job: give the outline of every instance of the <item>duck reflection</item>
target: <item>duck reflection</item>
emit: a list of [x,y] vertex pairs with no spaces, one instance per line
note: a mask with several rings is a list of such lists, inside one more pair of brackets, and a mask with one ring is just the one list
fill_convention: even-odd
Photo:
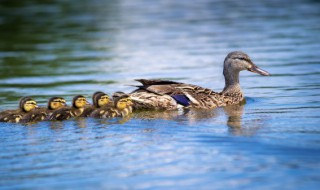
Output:
[[[221,124],[226,124],[228,127],[228,132],[233,135],[240,136],[250,136],[255,134],[260,127],[259,123],[262,123],[255,120],[249,120],[243,121],[244,109],[245,104],[239,104],[210,110],[204,109],[184,109],[172,111],[137,111],[125,117],[120,118],[104,119],[93,119],[93,121],[88,121],[88,118],[79,118],[75,119],[76,125],[80,128],[87,128],[88,122],[92,124],[99,125],[107,126],[111,124],[123,124],[129,121],[133,118],[135,119],[150,120],[154,120],[158,119],[163,120],[170,120],[178,122],[184,125],[196,125],[199,123],[214,124],[212,125]],[[50,128],[57,130],[63,128],[63,122],[50,122]]]
[[228,116],[227,122],[227,126],[231,128],[241,128],[242,122],[242,117],[244,110],[244,106],[242,105],[235,105],[231,106],[228,106],[223,108],[224,112],[225,112],[226,116]]
[[81,128],[87,128],[87,118],[78,117],[80,118],[76,118],[76,120],[75,120],[78,127]]
[[260,127],[256,125],[257,123],[253,120],[247,121],[244,125],[243,121],[244,107],[245,103],[241,103],[243,104],[229,106],[221,108],[211,109],[213,110],[195,109],[189,109],[173,111],[145,111],[135,112],[133,118],[152,120],[155,119],[173,120],[179,122],[186,122],[191,125],[201,122],[218,123],[222,118],[226,118],[225,124],[228,126],[228,130],[230,134],[234,135],[247,136],[254,135]]
[[64,125],[64,122],[56,121],[50,121],[52,122],[48,122],[51,129],[55,130],[59,130],[63,129]]
[[181,115],[180,111],[176,110],[168,111],[150,110],[151,111],[144,110],[142,111],[138,111],[134,112],[133,117],[134,118],[146,120],[160,119],[167,120],[177,120],[178,116]]

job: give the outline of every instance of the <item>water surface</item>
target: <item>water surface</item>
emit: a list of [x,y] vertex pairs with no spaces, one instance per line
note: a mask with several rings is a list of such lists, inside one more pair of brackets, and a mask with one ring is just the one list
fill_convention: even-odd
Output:
[[195,84],[221,91],[224,85],[222,70],[223,61],[228,52],[238,50],[248,53],[256,64],[273,74],[270,78],[247,72],[241,72],[241,84],[247,100],[247,104],[206,111],[140,112],[133,115],[131,119],[100,120],[88,118],[57,122],[45,122],[29,125],[0,123],[0,187],[4,189],[77,188],[136,189],[318,189],[320,179],[320,126],[320,61],[319,56],[320,42],[320,5],[318,1],[227,1],[222,0],[178,1],[111,0],[77,1],[3,1],[0,6],[0,110],[16,108],[20,96],[32,96],[43,106],[49,97],[59,95],[70,101],[74,95],[82,94],[88,97],[98,89],[110,93],[121,90],[130,93],[135,78],[160,78]]

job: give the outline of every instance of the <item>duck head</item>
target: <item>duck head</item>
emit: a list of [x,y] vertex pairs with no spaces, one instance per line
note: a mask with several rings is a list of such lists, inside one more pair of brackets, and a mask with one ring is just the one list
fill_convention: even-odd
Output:
[[119,91],[115,92],[114,92],[112,96],[113,99],[115,100],[120,97],[123,96],[128,95],[126,93]]
[[96,99],[96,96],[100,94],[106,94],[104,92],[100,91],[95,91],[97,92],[93,93],[92,97],[92,101],[93,105],[97,106],[96,105],[95,103]]
[[89,104],[84,96],[80,95],[76,96],[73,98],[72,104],[73,102],[73,107],[76,108],[82,108],[87,105]]
[[53,97],[51,98],[50,98],[48,102],[48,107],[46,107],[50,110],[56,110],[63,107],[67,105],[66,102],[66,100],[64,98],[60,97]]
[[100,107],[104,106],[108,104],[110,100],[110,97],[106,94],[102,92],[99,91],[93,94],[93,102],[94,106],[99,108]]
[[247,70],[264,76],[270,76],[271,74],[266,71],[261,69],[258,67],[253,63],[248,55],[242,52],[238,51],[234,51],[234,52],[229,53],[225,59],[224,64],[224,70],[223,72],[225,76],[231,73],[238,73],[243,70]]
[[116,98],[115,99],[115,104],[116,108],[122,110],[129,107],[133,105],[132,99],[126,94],[120,96]]
[[19,105],[20,109],[25,112],[29,112],[38,107],[37,104],[37,103],[33,98],[29,97],[24,97],[22,98],[21,99]]

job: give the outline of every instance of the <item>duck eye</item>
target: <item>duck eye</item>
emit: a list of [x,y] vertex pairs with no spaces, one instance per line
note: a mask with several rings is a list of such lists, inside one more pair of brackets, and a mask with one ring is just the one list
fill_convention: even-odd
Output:
[[27,104],[36,105],[36,102],[27,102]]

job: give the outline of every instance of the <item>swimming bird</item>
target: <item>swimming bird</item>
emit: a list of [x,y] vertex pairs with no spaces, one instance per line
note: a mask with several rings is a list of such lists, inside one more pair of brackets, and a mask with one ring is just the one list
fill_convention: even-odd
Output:
[[69,119],[73,117],[78,117],[83,113],[84,109],[85,106],[89,104],[88,103],[85,97],[81,95],[77,95],[79,96],[75,96],[72,101],[72,106],[70,107],[64,107],[57,110],[52,113],[48,120],[57,120],[62,121],[60,120],[65,120]]
[[230,105],[238,104],[244,100],[244,96],[239,83],[239,75],[240,71],[246,70],[265,76],[270,76],[268,72],[261,69],[255,65],[247,54],[239,51],[235,51],[228,54],[225,59],[223,72],[225,80],[225,86],[222,92],[219,93],[207,88],[201,87],[196,85],[164,80],[155,80],[139,79],[135,80],[143,84],[140,86],[136,86],[139,88],[129,94],[134,104],[134,109],[154,109],[173,110],[182,107],[190,107],[208,109]]
[[7,110],[0,113],[0,122],[8,122],[19,123],[20,121],[25,115],[33,110],[38,107],[37,104],[37,103],[33,98],[29,97],[24,97],[20,99],[19,104],[19,109],[15,110]]
[[112,105],[113,103],[111,102],[110,104],[110,97],[106,94],[104,92],[98,91],[92,95],[92,99],[93,105],[89,105],[85,106],[83,113],[79,116],[82,117],[86,117],[90,116],[91,113],[95,110],[104,106],[109,105],[107,104]]
[[130,96],[122,92],[117,92],[113,94],[114,105],[112,106],[108,105],[95,110],[94,110],[90,116],[90,117],[99,118],[107,118],[120,117],[124,117],[132,113],[132,106],[133,104],[131,99]]
[[20,122],[25,123],[29,122],[33,122],[42,121],[49,117],[54,111],[66,106],[66,101],[64,98],[60,97],[53,97],[48,100],[48,104],[47,107],[43,107],[37,108],[24,115]]

